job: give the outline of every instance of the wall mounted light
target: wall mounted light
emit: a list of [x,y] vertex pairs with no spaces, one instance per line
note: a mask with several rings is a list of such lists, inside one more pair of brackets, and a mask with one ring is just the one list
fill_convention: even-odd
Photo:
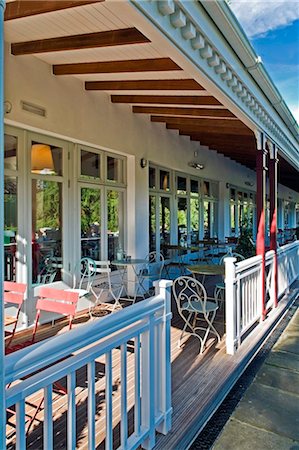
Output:
[[33,144],[31,150],[31,171],[34,173],[53,173],[54,169],[54,165],[52,153],[50,146],[45,144]]
[[204,169],[205,165],[204,167],[204,164],[198,163],[196,162],[192,162],[192,161],[188,163],[188,166],[194,168],[198,170],[200,170]]
[[144,158],[141,158],[140,163],[141,168],[146,168],[147,164],[148,161]]

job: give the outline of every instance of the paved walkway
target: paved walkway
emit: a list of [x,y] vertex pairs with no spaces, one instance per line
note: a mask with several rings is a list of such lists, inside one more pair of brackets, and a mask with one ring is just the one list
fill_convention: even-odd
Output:
[[299,309],[297,311],[284,332],[273,348],[269,356],[259,371],[254,381],[242,399],[214,445],[213,450],[299,450]]

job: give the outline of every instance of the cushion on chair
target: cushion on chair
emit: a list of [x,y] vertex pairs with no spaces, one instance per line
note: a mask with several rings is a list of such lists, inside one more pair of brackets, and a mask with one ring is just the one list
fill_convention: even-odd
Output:
[[[195,310],[200,313],[202,313],[203,312],[201,302],[191,301],[192,308],[191,308],[189,303],[187,302],[186,302],[182,305],[182,309],[185,310],[191,311]],[[207,312],[214,311],[218,309],[218,305],[216,303],[207,301],[206,304],[206,310]]]

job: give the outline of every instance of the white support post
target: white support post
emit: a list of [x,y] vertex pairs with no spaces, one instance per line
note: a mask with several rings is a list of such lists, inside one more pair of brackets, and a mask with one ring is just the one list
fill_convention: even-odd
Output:
[[233,355],[235,352],[236,328],[236,296],[235,273],[235,266],[236,258],[232,257],[228,257],[224,259],[225,265],[225,286],[226,320],[226,350],[227,354]]
[[165,435],[170,431],[171,427],[172,408],[171,403],[171,338],[170,334],[171,330],[171,320],[172,316],[171,309],[171,287],[173,283],[171,280],[161,280],[154,282],[156,292],[163,296],[165,300],[164,305],[163,321],[160,335],[161,337],[159,357],[160,356],[159,366],[161,370],[160,377],[160,383],[158,384],[160,392],[157,392],[156,398],[158,398],[160,403],[160,411],[164,414],[164,419],[157,428],[157,431]]

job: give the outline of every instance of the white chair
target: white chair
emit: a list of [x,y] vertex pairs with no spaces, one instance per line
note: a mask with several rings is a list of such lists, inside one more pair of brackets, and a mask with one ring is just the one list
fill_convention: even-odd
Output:
[[155,251],[148,253],[145,259],[148,261],[143,267],[138,274],[138,285],[142,288],[143,292],[143,297],[146,295],[151,295],[154,288],[152,283],[157,280],[161,279],[162,273],[164,266],[165,261],[163,254]]
[[[178,343],[179,347],[181,346],[181,342],[185,332],[189,330],[191,334],[199,339],[200,343],[200,354],[203,353],[208,336],[210,333],[216,336],[219,343],[220,341],[220,336],[213,325],[214,318],[218,309],[218,303],[216,299],[208,298],[204,286],[197,280],[192,277],[186,276],[182,276],[174,280],[172,289],[177,305],[178,311],[185,323]],[[206,322],[207,326],[205,327],[198,323],[199,320]],[[203,331],[203,337],[198,333]]]
[[[224,281],[223,281],[216,284],[214,292],[214,297],[223,304],[225,299],[224,297],[225,293],[225,285]],[[233,253],[231,249],[229,249],[226,255],[222,256],[220,260],[220,265],[224,263],[224,259],[228,257],[233,257],[237,259],[237,262],[239,262],[246,259],[240,254],[235,252],[234,251]]]
[[88,295],[91,293],[94,295],[92,288],[92,286],[96,273],[96,265],[94,260],[88,257],[84,257],[76,264],[73,275],[73,284],[72,288],[66,289],[64,290],[71,292],[77,292],[80,298]]
[[[96,273],[100,275],[99,279],[96,279],[91,288],[93,293],[96,298],[96,304],[98,304],[101,299],[104,300],[104,293],[106,293],[106,300],[114,300],[113,313],[116,307],[122,307],[119,301],[124,288],[125,287],[121,284],[116,285],[111,283],[111,274],[110,261],[95,261],[96,269]],[[97,292],[94,291],[97,289]]]

